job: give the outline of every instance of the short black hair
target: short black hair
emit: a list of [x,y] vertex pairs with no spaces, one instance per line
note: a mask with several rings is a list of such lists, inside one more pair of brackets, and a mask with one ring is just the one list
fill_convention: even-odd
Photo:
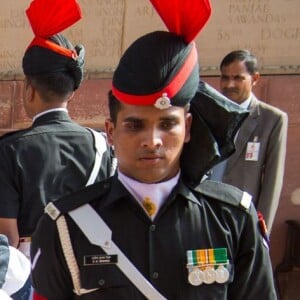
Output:
[[121,105],[121,103],[113,94],[111,90],[108,93],[108,105],[111,122],[112,121],[115,125],[117,121],[117,116],[119,111],[120,111],[122,103]]
[[43,101],[48,102],[60,100],[60,98],[63,103],[65,101],[67,96],[74,91],[74,80],[72,76],[67,72],[56,72],[58,73],[53,73],[33,75],[26,75],[27,80],[38,92],[43,100]]
[[227,66],[233,62],[236,61],[241,61],[245,63],[248,72],[252,75],[258,72],[258,65],[257,58],[248,50],[235,50],[226,55],[221,62],[220,66],[220,70],[225,66]]

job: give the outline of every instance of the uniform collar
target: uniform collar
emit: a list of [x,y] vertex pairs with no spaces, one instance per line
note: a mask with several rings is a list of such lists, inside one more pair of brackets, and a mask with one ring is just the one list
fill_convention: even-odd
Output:
[[[186,199],[199,205],[201,204],[194,194],[194,192],[197,188],[198,184],[197,186],[192,188],[193,187],[188,187],[184,182],[182,178],[181,179],[178,184],[178,188],[177,193],[181,195]],[[200,183],[199,184],[200,186]]]
[[[101,207],[103,207],[111,205],[116,202],[124,200],[125,198],[132,197],[130,193],[125,187],[118,179],[118,175],[116,173],[110,180],[110,190],[108,195],[107,196],[105,201],[101,201]],[[178,181],[178,182],[168,196],[163,206],[164,207],[168,206],[169,204],[175,200],[178,194],[189,201],[191,201],[197,204],[199,204],[199,202],[193,193],[193,190],[186,185],[182,179],[181,175]],[[160,213],[159,211],[158,216]]]
[[180,175],[180,171],[176,176],[166,181],[157,183],[150,184],[139,182],[133,179],[128,177],[124,174],[118,170],[118,178],[126,188],[143,208],[143,202],[147,198],[153,203],[155,208],[155,212],[151,216],[152,219],[154,219],[160,208],[162,206],[177,183]]
[[70,118],[68,114],[68,111],[64,109],[52,109],[54,110],[49,110],[45,111],[42,113],[35,116],[33,123],[34,126],[43,124],[43,123],[54,120],[70,120]]
[[68,110],[66,108],[58,107],[59,108],[54,108],[45,110],[35,115],[32,119],[33,122],[38,118],[44,115],[54,111],[63,111],[67,113],[68,113]]

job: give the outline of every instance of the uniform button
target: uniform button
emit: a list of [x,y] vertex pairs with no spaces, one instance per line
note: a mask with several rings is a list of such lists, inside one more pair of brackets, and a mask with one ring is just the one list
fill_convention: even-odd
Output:
[[104,286],[105,284],[105,280],[104,279],[100,279],[98,282],[98,283],[100,286]]
[[154,272],[152,275],[153,280],[154,279],[158,279],[159,275],[159,273],[158,272]]
[[155,226],[154,224],[150,226],[150,231],[155,231],[156,229],[156,224]]

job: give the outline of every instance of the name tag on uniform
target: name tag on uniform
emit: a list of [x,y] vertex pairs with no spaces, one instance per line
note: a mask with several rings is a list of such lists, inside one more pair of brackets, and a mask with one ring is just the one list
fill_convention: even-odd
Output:
[[248,142],[246,151],[245,160],[248,161],[258,161],[260,147],[260,143],[258,142]]
[[105,255],[85,255],[84,258],[84,265],[86,266],[97,265],[116,264],[118,263],[118,256],[116,255],[107,255],[103,254]]

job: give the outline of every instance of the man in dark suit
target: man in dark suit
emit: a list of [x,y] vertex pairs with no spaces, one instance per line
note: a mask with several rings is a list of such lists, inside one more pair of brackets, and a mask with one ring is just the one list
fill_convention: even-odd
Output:
[[[63,1],[72,12],[49,14],[49,7],[36,7],[42,2],[32,2],[32,6],[27,11],[34,32],[38,33],[26,50],[23,59],[23,68],[25,76],[23,97],[25,110],[28,116],[34,120],[31,127],[2,136],[0,142],[0,233],[5,234],[8,238],[10,245],[18,247],[28,256],[30,238],[35,228],[39,218],[44,213],[44,206],[49,202],[63,195],[74,191],[86,185],[91,174],[95,175],[92,181],[98,181],[110,175],[110,153],[104,136],[79,125],[72,121],[68,113],[67,107],[70,100],[81,83],[83,76],[84,54],[84,48],[80,45],[73,47],[69,41],[63,36],[47,26],[58,28],[57,24],[64,21],[62,15],[66,17],[65,28],[81,18],[81,12],[75,1],[67,1]],[[97,156],[100,163],[99,168],[94,169]],[[60,19],[56,21],[48,19],[57,15]],[[97,137],[100,142],[100,147],[96,148]],[[43,24],[37,23],[38,18]],[[49,32],[54,33],[49,38]],[[43,34],[42,29],[48,33]],[[75,17],[70,20],[70,15]]]
[[252,195],[255,206],[264,216],[267,226],[270,232],[279,202],[283,180],[286,150],[287,130],[288,119],[286,113],[276,108],[257,99],[251,90],[256,84],[260,76],[258,71],[257,60],[248,50],[238,50],[232,52],[225,56],[220,65],[221,74],[220,83],[221,92],[230,99],[244,108],[249,110],[250,114],[241,127],[236,136],[236,151],[229,159],[222,162],[212,170],[211,179],[234,185],[246,191]]

